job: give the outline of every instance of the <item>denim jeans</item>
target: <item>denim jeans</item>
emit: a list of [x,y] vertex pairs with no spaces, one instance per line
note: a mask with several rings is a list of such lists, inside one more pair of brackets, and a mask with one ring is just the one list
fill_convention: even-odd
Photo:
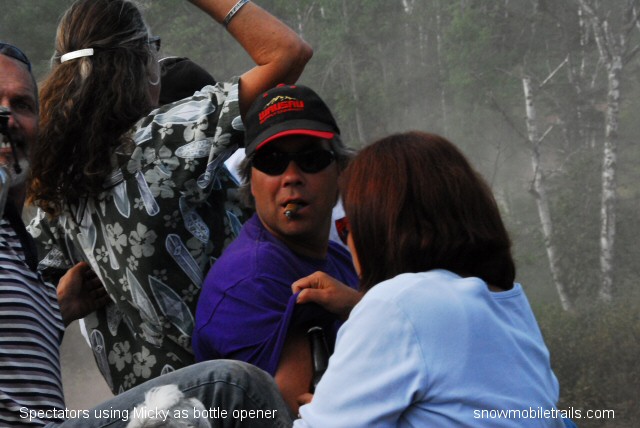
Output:
[[104,427],[126,427],[134,414],[134,408],[144,402],[146,392],[155,387],[174,383],[186,398],[195,398],[204,404],[211,427],[266,427],[291,428],[292,419],[288,409],[281,396],[273,378],[259,368],[243,362],[227,360],[213,360],[192,365],[148,381],[109,400],[87,411],[79,418],[69,419],[62,423],[49,423],[46,428],[58,428],[81,427],[85,428]]

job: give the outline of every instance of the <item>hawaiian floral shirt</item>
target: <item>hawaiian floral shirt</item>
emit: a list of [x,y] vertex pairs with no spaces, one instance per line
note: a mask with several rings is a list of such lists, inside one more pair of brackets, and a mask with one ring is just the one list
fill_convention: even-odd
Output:
[[84,319],[89,339],[98,367],[114,393],[120,393],[144,381],[193,363],[191,337],[197,300],[204,277],[214,261],[237,234],[241,226],[242,214],[237,193],[238,185],[226,169],[224,162],[242,142],[243,128],[238,105],[238,80],[204,88],[192,97],[157,109],[138,122],[131,133],[136,146],[125,153],[117,150],[113,160],[114,171],[100,196],[67,208],[61,216],[52,220],[39,210],[27,228],[38,242],[41,259],[39,267],[45,278],[55,282],[62,273],[79,261],[87,261],[101,279],[114,303]]

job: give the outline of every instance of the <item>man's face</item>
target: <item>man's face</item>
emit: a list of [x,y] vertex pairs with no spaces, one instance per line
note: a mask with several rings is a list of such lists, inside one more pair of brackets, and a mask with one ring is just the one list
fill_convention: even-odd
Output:
[[[338,197],[338,167],[335,159],[327,167],[316,173],[305,173],[295,161],[290,161],[285,171],[277,175],[269,175],[253,167],[251,175],[251,191],[255,201],[256,213],[269,232],[290,246],[320,246],[326,251],[332,211]],[[318,150],[330,150],[330,142],[312,137],[295,135],[281,138],[272,142],[266,147],[257,152],[256,156],[264,150],[288,153],[300,153]],[[299,208],[297,212],[289,218],[285,214],[286,206],[294,202]]]
[[20,185],[26,180],[27,172],[27,152],[29,147],[36,142],[38,127],[38,110],[34,83],[26,65],[10,57],[0,54],[0,73],[2,77],[0,81],[0,105],[11,110],[11,114],[8,124],[8,131],[17,151],[18,160],[23,168],[20,174],[16,176],[13,166],[15,160],[9,143],[3,144],[0,148],[0,164],[8,165],[12,178],[13,185]]

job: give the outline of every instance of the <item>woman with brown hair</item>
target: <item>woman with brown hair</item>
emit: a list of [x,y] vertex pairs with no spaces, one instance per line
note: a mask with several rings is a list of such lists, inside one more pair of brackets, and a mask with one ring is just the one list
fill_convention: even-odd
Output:
[[294,83],[311,56],[311,48],[279,20],[248,0],[190,0],[227,29],[257,65],[237,78],[205,87],[188,98],[157,108],[160,78],[158,62],[160,38],[152,34],[135,4],[127,0],[78,0],[64,13],[58,28],[51,72],[41,90],[40,141],[32,151],[32,180],[28,197],[39,209],[29,230],[40,243],[42,273],[54,281],[75,262],[87,261],[103,283],[113,303],[84,320],[99,369],[115,394],[155,377],[193,363],[191,336],[198,293],[205,273],[239,229],[238,211],[229,203],[223,163],[243,141],[242,116],[257,95],[281,82]]
[[[510,240],[489,187],[454,145],[438,135],[411,132],[386,137],[363,149],[345,171],[341,188],[347,217],[348,242],[361,282],[361,295],[325,275],[317,273],[293,284],[294,293],[301,290],[297,303],[315,302],[349,319],[339,331],[334,354],[310,404],[300,408],[301,419],[295,422],[295,427],[362,427],[429,426],[446,427],[479,426],[564,426],[556,407],[559,391],[558,382],[551,369],[548,352],[522,287],[514,282],[515,270],[510,251]],[[496,417],[498,411],[513,411],[503,418]],[[299,398],[308,403],[309,396]]]

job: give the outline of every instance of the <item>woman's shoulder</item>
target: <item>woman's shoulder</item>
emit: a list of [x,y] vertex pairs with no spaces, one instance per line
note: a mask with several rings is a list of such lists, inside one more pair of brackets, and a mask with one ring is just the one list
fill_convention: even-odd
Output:
[[416,310],[421,311],[430,311],[437,313],[444,311],[444,316],[454,316],[459,311],[465,312],[471,307],[491,305],[495,299],[508,298],[520,295],[522,290],[518,284],[511,290],[499,293],[491,292],[484,281],[476,277],[462,277],[452,272],[440,269],[415,273],[404,273],[378,284],[368,291],[362,301],[372,300],[383,301],[409,312]]
[[381,282],[373,287],[367,294],[377,297],[392,297],[397,296],[402,293],[417,293],[438,294],[452,287],[459,288],[462,283],[466,282],[470,285],[483,281],[476,278],[463,278],[452,272],[440,269],[421,272],[402,273],[390,279]]

